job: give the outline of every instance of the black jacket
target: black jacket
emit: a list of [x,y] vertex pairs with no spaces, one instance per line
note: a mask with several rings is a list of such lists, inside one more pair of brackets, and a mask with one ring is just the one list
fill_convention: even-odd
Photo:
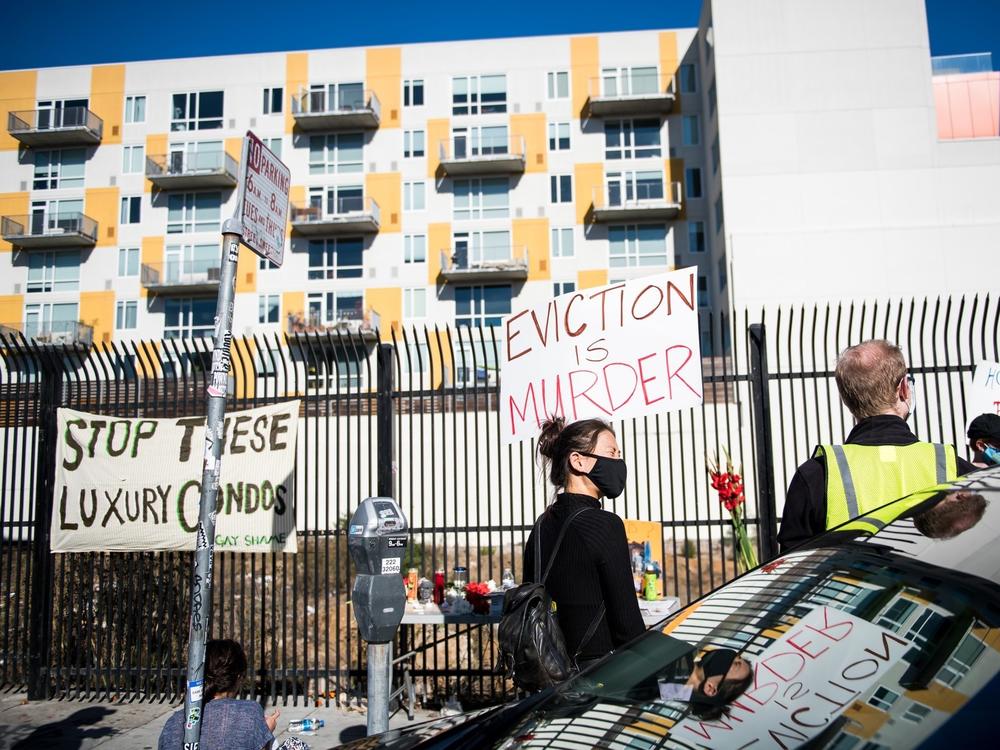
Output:
[[[633,639],[644,631],[633,580],[624,525],[618,516],[601,508],[599,501],[586,495],[562,493],[543,515],[539,527],[542,547],[540,573],[543,573],[563,523],[576,509],[587,508],[573,522],[567,531],[545,584],[546,590],[557,604],[558,620],[564,635],[568,654],[575,654],[583,637],[603,602],[606,612],[593,635],[580,652],[580,660],[598,658]],[[535,580],[535,531],[529,535],[524,552],[523,578],[527,583]]]
[[[826,494],[826,468],[823,458],[812,458],[799,466],[789,485],[778,538],[781,551],[785,551],[826,530],[827,501]],[[894,415],[880,415],[860,420],[851,431],[845,443],[868,446],[892,445],[897,446],[910,445],[919,441],[902,418]],[[974,466],[957,456],[957,475],[962,476],[974,470]],[[895,498],[885,498],[887,502]]]

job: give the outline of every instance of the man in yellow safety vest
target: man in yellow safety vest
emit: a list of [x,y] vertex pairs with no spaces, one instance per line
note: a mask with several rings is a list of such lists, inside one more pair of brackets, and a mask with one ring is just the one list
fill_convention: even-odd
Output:
[[920,442],[905,423],[914,409],[914,380],[908,374],[905,358],[898,347],[884,340],[870,340],[846,349],[838,358],[835,375],[841,398],[857,421],[843,445],[820,445],[809,460],[799,466],[789,485],[778,538],[782,552],[824,531],[854,518],[861,517],[896,498],[927,487],[955,479],[973,470],[973,466],[957,455],[953,446]]

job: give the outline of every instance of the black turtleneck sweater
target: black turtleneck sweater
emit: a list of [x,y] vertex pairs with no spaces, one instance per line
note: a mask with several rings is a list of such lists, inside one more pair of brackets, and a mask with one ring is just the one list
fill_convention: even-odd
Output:
[[[546,590],[557,604],[558,620],[564,635],[568,654],[573,655],[603,602],[606,610],[592,637],[581,649],[579,659],[584,660],[601,657],[636,637],[644,631],[633,580],[624,525],[618,516],[602,509],[598,500],[583,494],[562,493],[542,515],[536,529],[541,535],[541,558],[540,573],[543,573],[560,530],[568,517],[579,508],[587,508],[569,526],[545,584]],[[525,582],[535,581],[535,529],[525,545],[523,575]]]
[[[788,487],[778,539],[782,553],[825,531],[827,510],[826,483],[826,468],[823,458],[812,458],[799,466]],[[847,437],[846,444],[873,446],[889,445],[900,446],[910,445],[919,441],[904,420],[894,415],[879,415],[859,420]],[[958,475],[963,476],[976,468],[960,457],[956,457]],[[894,498],[886,498],[887,503]]]

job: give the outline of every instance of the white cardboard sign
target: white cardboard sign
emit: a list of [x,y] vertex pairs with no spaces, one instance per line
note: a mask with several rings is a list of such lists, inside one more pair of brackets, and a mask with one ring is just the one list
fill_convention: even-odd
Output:
[[697,269],[693,267],[560,295],[547,303],[512,314],[505,319],[502,334],[500,413],[502,436],[505,443],[533,438],[547,417],[562,416],[568,423],[592,417],[610,421],[690,408],[702,404],[703,392],[697,296]]
[[243,160],[241,167],[239,215],[242,223],[242,242],[258,255],[276,266],[281,266],[283,261],[290,181],[290,169],[250,131],[246,132],[243,149]]
[[982,361],[977,364],[966,400],[967,414],[969,422],[979,415],[987,413],[1000,415],[1000,363]]

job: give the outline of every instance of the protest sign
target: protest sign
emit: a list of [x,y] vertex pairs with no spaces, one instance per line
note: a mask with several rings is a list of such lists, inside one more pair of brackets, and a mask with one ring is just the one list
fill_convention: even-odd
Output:
[[1000,415],[1000,363],[982,361],[977,364],[966,399],[966,412],[969,423],[976,417],[985,413]]
[[[167,419],[121,418],[64,409],[59,409],[55,484],[51,528],[52,552],[195,550],[206,430],[204,416]],[[295,450],[299,400],[227,414],[215,438],[221,441],[224,458],[216,507],[218,517],[214,544],[218,550],[247,552],[296,551],[295,519],[293,499]]]
[[595,417],[609,421],[689,408],[701,404],[703,391],[696,292],[697,268],[685,269],[561,295],[542,305],[512,314],[504,321],[501,363],[500,421],[503,439],[508,443],[536,436],[546,417],[561,416],[568,422]]
[[747,656],[754,666],[751,686],[730,705],[729,715],[706,722],[689,716],[677,723],[671,731],[671,737],[687,744],[726,750],[751,747],[757,750],[783,750],[801,746],[829,726],[893,667],[912,646],[909,641],[890,631],[840,610],[821,606],[810,612],[758,656]]

